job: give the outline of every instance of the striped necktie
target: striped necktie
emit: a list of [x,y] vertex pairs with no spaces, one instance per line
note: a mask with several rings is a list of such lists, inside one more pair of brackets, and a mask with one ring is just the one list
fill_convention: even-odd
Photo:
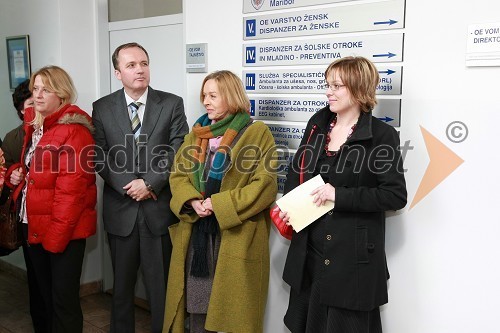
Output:
[[136,143],[139,143],[139,138],[141,127],[141,123],[138,114],[138,109],[142,103],[138,102],[131,102],[128,107],[129,107],[130,113],[132,132],[134,136]]

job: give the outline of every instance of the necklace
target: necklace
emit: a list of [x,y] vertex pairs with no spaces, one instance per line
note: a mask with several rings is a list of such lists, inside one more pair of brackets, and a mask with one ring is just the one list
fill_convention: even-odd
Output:
[[[326,137],[326,141],[324,149],[326,153],[327,156],[335,156],[337,153],[337,151],[333,152],[329,151],[328,147],[331,140],[330,135],[332,130],[335,126],[337,122],[337,117],[335,116],[329,126],[328,132]],[[352,135],[356,128],[357,122],[350,128],[350,129],[346,139],[346,142]],[[341,146],[338,151],[340,151],[345,142],[341,145]]]

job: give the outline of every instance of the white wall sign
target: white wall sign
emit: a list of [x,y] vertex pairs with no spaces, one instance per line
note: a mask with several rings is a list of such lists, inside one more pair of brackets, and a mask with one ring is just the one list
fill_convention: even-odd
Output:
[[254,70],[248,70],[243,72],[243,77],[245,84],[246,91],[249,93],[269,93],[273,94],[286,93],[313,93],[324,92],[324,83],[325,85],[324,74],[325,68],[310,68],[306,69]]
[[244,20],[244,40],[284,37],[326,34],[360,31],[366,31],[404,28],[404,22],[405,0],[390,0],[380,2],[357,4],[346,6],[331,7],[297,12],[288,12],[276,14],[246,17]]
[[[317,5],[349,1],[349,0],[248,0],[243,0],[243,13],[248,13],[265,11],[291,8],[307,6]],[[351,2],[356,0],[350,0]]]
[[[250,96],[251,106],[251,116],[256,119],[264,120],[283,121],[288,121],[307,122],[313,114],[327,105],[327,100],[325,96],[311,97],[285,97],[281,96],[263,97],[256,97]],[[390,125],[396,127],[400,127],[401,99],[378,99],[378,103],[375,107],[373,111],[374,116]]]
[[255,97],[249,96],[252,104],[251,111],[251,115],[256,119],[274,120],[307,122],[315,112],[327,105],[327,100],[325,96],[311,97]]
[[374,62],[399,62],[403,60],[403,33],[396,33],[392,34],[368,35],[360,35],[344,37],[294,41],[271,42],[248,44],[243,44],[243,66],[301,65],[328,64],[337,59],[347,56],[356,55],[365,57]]
[[186,71],[189,73],[203,73],[207,72],[207,43],[198,43],[196,44],[186,44]]
[[266,125],[268,126],[275,140],[276,145],[288,147],[290,149],[296,149],[298,148],[304,132],[305,130],[306,124],[302,123],[295,125],[271,124],[267,123]]
[[[250,70],[244,71],[242,77],[245,82],[246,91],[250,93],[282,94],[285,93],[304,94],[317,93],[325,94],[325,89],[324,72],[326,68],[311,68],[309,69],[296,69],[256,70]],[[380,77],[380,82],[377,88],[377,95],[397,95],[401,94],[402,66],[386,66],[378,65],[378,69]]]
[[490,23],[470,25],[468,29],[466,63],[467,66],[500,66],[500,22],[495,23]]

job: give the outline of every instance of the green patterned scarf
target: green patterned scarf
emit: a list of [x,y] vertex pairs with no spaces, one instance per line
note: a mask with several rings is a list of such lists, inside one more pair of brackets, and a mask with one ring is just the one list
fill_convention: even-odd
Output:
[[[196,145],[201,148],[196,151],[194,155],[195,160],[194,183],[195,188],[202,194],[204,198],[209,198],[214,194],[220,191],[221,182],[229,164],[228,153],[232,143],[239,133],[250,121],[250,117],[248,113],[228,114],[224,119],[220,120],[213,124],[206,114],[199,118],[193,127],[193,131],[196,136]],[[194,225],[193,234],[193,245],[194,253],[191,268],[191,275],[198,277],[208,277],[207,247],[209,234],[215,235],[218,231],[218,223],[215,214],[212,215],[202,218]],[[219,136],[223,136],[217,151],[215,155],[206,180],[204,178],[204,173],[206,162],[208,144],[210,139]]]

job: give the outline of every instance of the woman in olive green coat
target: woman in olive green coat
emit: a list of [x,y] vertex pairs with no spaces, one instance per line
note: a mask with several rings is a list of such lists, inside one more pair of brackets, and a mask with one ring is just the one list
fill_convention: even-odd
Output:
[[252,122],[248,114],[250,104],[238,77],[229,71],[219,71],[208,75],[203,82],[200,98],[207,111],[196,123],[176,155],[170,178],[170,184],[172,192],[171,208],[181,221],[170,227],[173,248],[168,281],[164,332],[185,333],[184,322],[187,315],[190,319],[190,332],[222,331],[235,333],[262,332],[269,279],[269,233],[270,229],[269,208],[274,201],[277,193],[277,182],[276,178],[277,156],[273,137],[266,125],[261,122]]

